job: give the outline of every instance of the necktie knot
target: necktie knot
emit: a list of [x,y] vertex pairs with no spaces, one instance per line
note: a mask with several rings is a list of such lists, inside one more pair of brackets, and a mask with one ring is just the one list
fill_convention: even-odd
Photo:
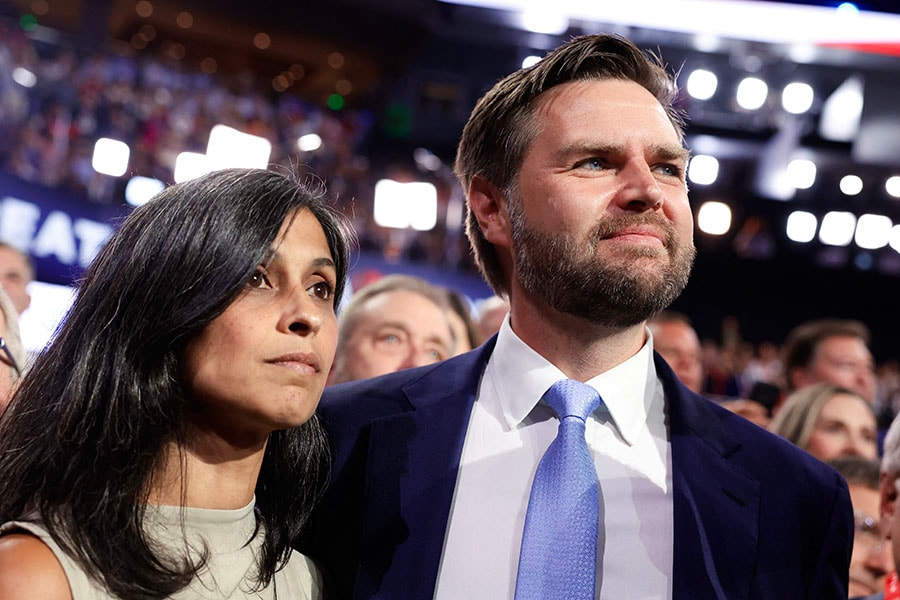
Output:
[[585,438],[585,419],[602,403],[599,394],[591,387],[578,381],[566,379],[553,384],[543,397],[560,418],[557,436],[546,450],[536,469],[527,508],[517,574],[515,600],[545,600],[549,598],[564,598],[568,600],[594,600],[595,592],[600,503],[598,478],[592,455]]
[[556,382],[545,392],[543,399],[557,414],[560,419],[573,416],[585,421],[588,416],[599,407],[601,400],[599,393],[589,385],[572,379],[565,379]]

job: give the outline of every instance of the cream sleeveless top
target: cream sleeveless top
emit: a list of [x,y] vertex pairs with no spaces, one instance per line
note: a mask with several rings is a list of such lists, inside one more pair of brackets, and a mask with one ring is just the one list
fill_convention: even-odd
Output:
[[[186,508],[148,505],[144,524],[149,537],[174,555],[183,556],[185,552],[185,539],[188,544],[187,552],[193,557],[200,557],[204,542],[209,551],[207,563],[190,585],[171,597],[175,600],[314,600],[322,598],[321,575],[310,559],[294,550],[285,568],[277,572],[272,582],[263,590],[251,591],[255,581],[256,557],[263,540],[262,531],[253,536],[256,523],[254,511],[255,501],[242,508],[233,510]],[[40,538],[53,552],[65,571],[74,600],[119,600],[86,574],[76,562],[63,552],[40,523],[14,521],[0,525],[0,534],[22,529]],[[182,535],[182,513],[184,530]]]

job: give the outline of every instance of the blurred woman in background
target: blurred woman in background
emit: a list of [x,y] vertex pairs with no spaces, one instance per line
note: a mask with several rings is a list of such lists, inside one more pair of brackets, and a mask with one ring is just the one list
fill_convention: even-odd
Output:
[[818,383],[799,389],[789,396],[770,424],[770,430],[792,442],[821,460],[827,461],[846,456],[859,456],[873,460],[878,459],[877,432],[876,418],[870,404],[853,391],[830,383]]

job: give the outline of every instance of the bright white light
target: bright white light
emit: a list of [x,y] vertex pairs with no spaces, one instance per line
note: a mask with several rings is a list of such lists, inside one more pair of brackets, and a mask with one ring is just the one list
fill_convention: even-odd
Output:
[[135,176],[128,181],[125,191],[125,199],[128,204],[136,207],[145,204],[165,188],[164,183],[158,179],[140,176]]
[[841,211],[827,212],[823,219],[819,234],[819,239],[823,244],[835,246],[847,246],[853,239],[856,222],[856,218],[853,213]]
[[797,189],[809,189],[814,184],[816,176],[816,165],[812,161],[804,159],[795,159],[790,162],[787,167],[787,176],[791,185]]
[[900,198],[900,176],[892,176],[886,180],[885,187],[886,192],[893,197]]
[[793,82],[784,87],[782,94],[782,105],[785,110],[792,114],[801,114],[807,112],[812,106],[814,98],[814,93],[813,89],[809,84],[800,82]]
[[861,76],[853,75],[843,82],[823,103],[819,126],[819,133],[823,138],[834,141],[850,142],[854,140],[858,132],[864,103],[863,82]]
[[210,133],[206,153],[209,164],[210,170],[216,170],[236,167],[245,168],[267,168],[271,150],[271,144],[266,138],[245,133],[222,124],[213,127]]
[[529,55],[524,58],[521,65],[522,68],[527,68],[532,66],[541,61],[541,57],[536,55]]
[[316,150],[322,146],[322,138],[317,134],[311,133],[298,137],[296,144],[298,149],[303,152],[308,152]]
[[753,77],[747,77],[740,82],[737,89],[737,94],[736,98],[739,106],[747,110],[755,110],[761,108],[766,101],[768,92],[768,86],[763,80]]
[[697,221],[699,229],[705,233],[712,235],[721,235],[728,232],[731,226],[732,213],[730,207],[726,204],[714,201],[707,201],[699,208]]
[[373,216],[376,224],[385,227],[404,229],[410,227],[419,231],[428,231],[435,227],[437,220],[437,190],[433,184],[426,182],[415,182],[403,183],[388,179],[382,179],[376,183],[374,193],[374,205]]
[[712,53],[718,51],[722,45],[722,38],[711,31],[705,31],[703,32],[696,33],[693,40],[693,47],[702,52]]
[[843,2],[835,9],[837,13],[843,17],[858,17],[859,13],[858,7],[854,4],[850,2]]
[[174,170],[174,181],[178,183],[194,179],[210,172],[209,163],[205,154],[190,152],[182,152],[177,155]]
[[712,97],[716,91],[718,82],[717,77],[713,72],[703,69],[696,69],[689,75],[686,88],[689,95],[694,98],[701,100],[706,100]]
[[130,148],[126,143],[109,138],[99,138],[95,144],[92,159],[92,167],[96,172],[116,177],[123,175],[127,170],[130,154]]
[[688,176],[691,182],[702,185],[708,185],[714,183],[718,177],[719,164],[718,160],[712,156],[699,154],[691,158],[688,169]]
[[786,227],[786,234],[789,239],[798,243],[808,243],[814,238],[818,222],[817,218],[811,213],[804,211],[794,211],[788,217]]
[[[873,42],[882,43],[894,43],[900,40],[900,15],[864,9],[854,16],[827,6],[812,6],[783,2],[750,2],[744,0],[649,0],[614,2],[590,2],[582,0],[544,0],[574,20],[651,30],[697,34],[714,32],[722,37],[779,44],[804,43],[832,44]],[[524,0],[442,0],[455,3],[509,11],[520,10]]]
[[429,150],[421,147],[415,149],[413,152],[413,158],[418,167],[425,170],[434,172],[439,170],[443,164],[440,158]]
[[53,338],[55,332],[69,310],[75,298],[75,290],[71,287],[46,283],[34,280],[28,284],[27,290],[31,298],[30,306],[20,315],[19,322],[22,343],[26,350],[33,352],[38,352],[44,349]]
[[855,243],[861,248],[866,249],[877,249],[886,246],[890,240],[893,224],[890,218],[882,215],[870,214],[863,214],[858,221],[854,238]]
[[843,194],[850,196],[858,195],[863,190],[863,181],[859,176],[853,175],[847,175],[842,177],[839,184],[840,189]]
[[896,251],[900,254],[900,223],[892,228],[890,237],[889,241],[889,245]]
[[569,20],[564,11],[559,8],[554,3],[534,2],[530,2],[522,11],[521,18],[522,26],[528,31],[553,35],[558,35],[564,33],[569,27]]
[[37,82],[37,76],[31,71],[23,67],[16,67],[12,73],[12,79],[18,84],[27,88],[31,88],[35,86]]
[[793,62],[804,64],[813,62],[818,54],[818,50],[816,45],[809,43],[794,43],[789,46],[787,53],[789,59]]

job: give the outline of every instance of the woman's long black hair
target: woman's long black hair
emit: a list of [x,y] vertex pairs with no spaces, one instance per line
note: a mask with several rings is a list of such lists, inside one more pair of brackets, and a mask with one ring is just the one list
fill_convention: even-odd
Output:
[[[135,210],[110,239],[87,272],[71,310],[50,346],[40,355],[0,421],[0,522],[27,518],[36,511],[56,541],[113,594],[125,598],[165,598],[188,584],[200,566],[186,559],[177,565],[153,553],[141,528],[151,480],[163,460],[167,443],[185,443],[188,398],[180,371],[185,345],[233,302],[270,251],[284,222],[301,209],[310,209],[323,227],[339,276],[334,305],[339,303],[348,266],[350,233],[343,219],[328,206],[321,190],[313,191],[292,177],[267,170],[229,169],[169,187],[149,203]],[[256,489],[256,511],[266,533],[259,568],[259,585],[266,585],[289,556],[289,543],[298,535],[328,478],[327,444],[315,416],[302,427],[271,433]]]

